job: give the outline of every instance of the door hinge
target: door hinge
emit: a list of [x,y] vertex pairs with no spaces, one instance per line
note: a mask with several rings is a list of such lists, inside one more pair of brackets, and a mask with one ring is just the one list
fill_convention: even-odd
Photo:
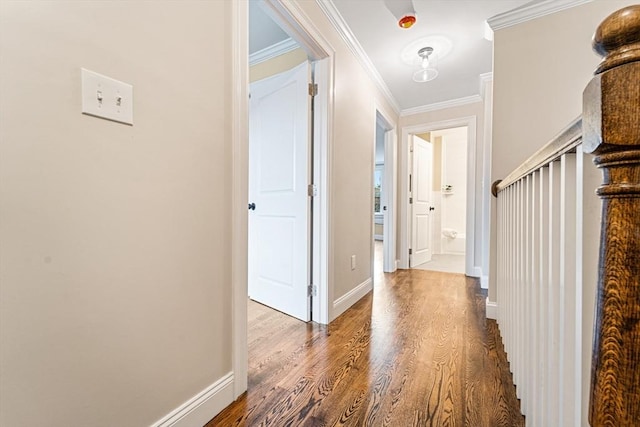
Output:
[[409,199],[409,204],[412,204],[413,203],[413,199],[411,196]]
[[308,196],[311,197],[316,197],[318,194],[318,190],[316,185],[314,184],[309,184],[308,187]]
[[409,251],[409,255],[412,255],[412,250],[410,247]]
[[313,97],[314,95],[315,97],[318,93],[318,85],[314,83],[309,83],[308,87],[309,95]]
[[308,296],[313,296],[313,297],[317,296],[317,287],[314,285],[308,285]]

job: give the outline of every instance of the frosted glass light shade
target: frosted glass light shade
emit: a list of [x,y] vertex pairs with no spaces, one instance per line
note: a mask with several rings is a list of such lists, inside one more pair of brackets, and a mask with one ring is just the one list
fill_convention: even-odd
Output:
[[413,81],[421,83],[426,82],[435,79],[438,75],[437,69],[431,68],[422,68],[413,73]]
[[418,70],[413,73],[413,81],[421,83],[426,82],[434,79],[438,76],[437,57],[434,53],[434,48],[427,46],[418,50]]

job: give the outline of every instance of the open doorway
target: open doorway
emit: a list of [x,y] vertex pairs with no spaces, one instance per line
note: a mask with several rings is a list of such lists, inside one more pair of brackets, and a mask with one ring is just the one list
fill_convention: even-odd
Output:
[[383,113],[376,109],[375,114],[375,136],[373,146],[373,173],[372,182],[373,186],[372,221],[372,277],[375,285],[376,277],[384,273],[394,272],[397,268],[396,257],[395,228],[395,212],[396,208],[395,197],[396,182],[395,178],[396,162],[396,144],[395,127]]
[[232,27],[232,40],[237,53],[233,61],[233,81],[232,94],[233,114],[232,151],[231,155],[233,172],[231,201],[233,206],[232,229],[232,279],[233,284],[232,307],[232,333],[233,346],[234,398],[247,391],[249,370],[248,319],[248,254],[250,243],[248,237],[249,210],[247,210],[249,187],[249,63],[250,7],[257,6],[282,29],[290,40],[271,44],[272,49],[258,49],[267,57],[274,57],[274,51],[285,49],[292,41],[300,46],[313,66],[314,81],[317,86],[313,110],[314,126],[309,132],[313,135],[313,144],[309,147],[314,156],[308,172],[313,181],[301,183],[310,195],[313,220],[308,226],[311,230],[310,257],[313,266],[308,277],[314,297],[311,308],[314,322],[328,324],[331,314],[330,301],[332,290],[329,286],[328,268],[329,260],[329,200],[330,188],[329,173],[331,122],[329,113],[333,107],[333,51],[327,41],[315,31],[313,24],[294,7],[277,0],[253,0],[249,2],[235,2],[231,4],[233,18]]
[[333,111],[333,51],[329,43],[315,30],[315,26],[295,7],[276,0],[253,0],[249,2],[231,2],[230,7],[232,12],[231,35],[234,48],[238,54],[234,56],[231,66],[233,83],[230,89],[232,106],[231,118],[233,125],[231,155],[232,181],[231,201],[233,214],[231,222],[232,246],[231,280],[233,284],[231,329],[233,348],[232,370],[234,374],[233,395],[237,397],[247,390],[249,367],[248,328],[248,238],[249,140],[249,6],[256,2],[268,16],[293,40],[302,47],[314,65],[314,76],[317,87],[317,94],[314,98],[314,124],[312,132],[314,138],[312,174],[316,187],[314,191],[312,211],[314,226],[312,230],[312,278],[314,297],[312,307],[314,321],[325,325],[330,321],[332,289],[329,285],[329,220],[331,185],[329,178],[329,161],[331,153],[330,111]]
[[311,296],[307,289],[311,275],[311,261],[312,223],[311,201],[306,186],[312,184],[311,169],[312,160],[311,139],[312,120],[311,107],[312,98],[307,86],[312,83],[311,66],[306,53],[266,12],[261,2],[253,1],[249,3],[249,130],[248,249],[247,253],[248,273],[249,318],[255,317],[252,311],[260,309],[252,301],[303,321],[311,321]]
[[412,162],[412,255],[410,259],[410,267],[418,269],[465,274],[467,191],[467,164],[468,126],[436,130],[412,136],[413,143]]
[[376,277],[383,273],[384,255],[385,248],[384,243],[384,228],[389,225],[385,223],[385,211],[389,211],[386,202],[386,189],[384,184],[385,162],[385,130],[380,120],[377,118],[376,122],[375,143],[373,188],[374,196],[374,207],[373,211],[374,221],[374,276],[374,283]]
[[[304,308],[296,314],[282,307],[276,308],[303,320],[312,320],[326,325],[329,319],[327,274],[328,262],[328,161],[329,157],[328,136],[328,113],[332,66],[326,43],[309,34],[303,20],[279,1],[253,0],[248,3],[247,13],[249,21],[247,34],[249,49],[247,61],[249,65],[249,140],[256,144],[248,143],[248,234],[248,288],[250,293],[257,294],[251,285],[260,276],[274,288],[262,293],[268,295],[279,289],[286,291],[294,282],[297,289],[293,308]],[[264,224],[265,218],[274,219],[274,213],[270,212],[258,219],[268,203],[296,193],[296,215],[279,210],[279,224]],[[251,148],[262,143],[262,135],[273,133],[273,141],[258,153]],[[289,99],[297,97],[299,101],[277,118],[277,113]],[[279,244],[286,243],[286,235],[298,245],[282,249]],[[265,236],[256,238],[254,224],[266,232]],[[295,116],[297,121],[289,126],[284,123],[287,116]],[[261,108],[262,116],[257,121],[255,112]],[[260,205],[252,197],[263,197]],[[267,235],[279,230],[278,237]],[[277,296],[273,303],[280,302]],[[296,218],[301,211],[301,219]]]
[[[469,116],[455,119],[404,127],[402,131],[400,199],[403,211],[400,217],[400,268],[420,268],[463,273],[474,277],[475,217],[475,176],[476,116]],[[462,259],[464,268],[460,266]]]

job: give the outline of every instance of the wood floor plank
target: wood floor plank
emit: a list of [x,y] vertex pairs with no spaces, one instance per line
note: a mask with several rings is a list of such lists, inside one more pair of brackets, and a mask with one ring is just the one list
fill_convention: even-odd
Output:
[[205,426],[427,426],[516,427],[524,424],[497,325],[485,319],[483,295],[476,280],[457,274],[412,270],[401,270],[392,274],[377,272],[374,290],[327,327],[311,323],[307,324],[249,300],[249,390]]

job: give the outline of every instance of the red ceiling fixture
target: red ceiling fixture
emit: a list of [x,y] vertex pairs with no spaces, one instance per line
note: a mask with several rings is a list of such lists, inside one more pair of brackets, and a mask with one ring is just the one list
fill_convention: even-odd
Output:
[[401,28],[406,29],[411,28],[415,24],[416,20],[416,13],[413,4],[413,0],[384,0],[385,5],[394,16],[397,20],[398,24]]

